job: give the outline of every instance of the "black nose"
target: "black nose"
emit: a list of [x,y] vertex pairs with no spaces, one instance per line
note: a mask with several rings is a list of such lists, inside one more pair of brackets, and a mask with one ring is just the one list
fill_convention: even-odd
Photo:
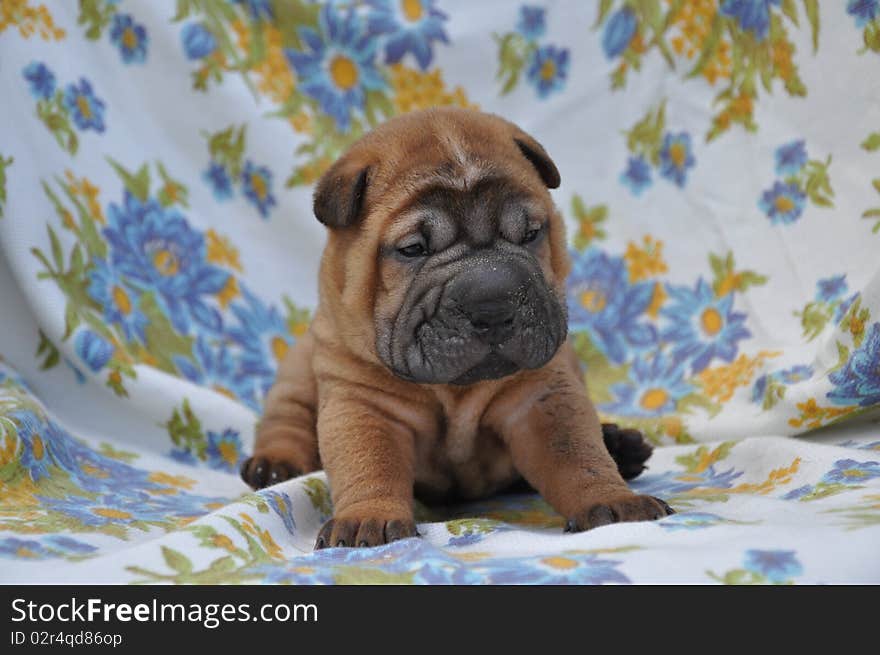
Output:
[[475,304],[462,306],[462,310],[468,317],[474,329],[487,341],[492,344],[505,342],[512,334],[516,309],[514,304],[506,299],[498,301],[487,301]]
[[506,341],[513,334],[516,314],[521,304],[522,293],[528,281],[528,273],[523,266],[516,263],[501,262],[497,261],[476,262],[465,272],[459,275],[455,281],[454,292],[458,307],[468,319],[480,338],[491,344],[497,344]]

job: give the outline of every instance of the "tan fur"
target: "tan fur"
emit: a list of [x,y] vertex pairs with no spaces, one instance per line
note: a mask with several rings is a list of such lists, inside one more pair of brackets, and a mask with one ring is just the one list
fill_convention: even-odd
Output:
[[[413,489],[427,499],[483,497],[507,486],[523,475],[561,515],[588,526],[597,505],[611,505],[620,520],[656,517],[657,509],[630,492],[604,446],[599,419],[586,394],[575,354],[567,342],[544,368],[465,386],[416,384],[396,377],[379,360],[376,350],[376,316],[391,316],[400,305],[406,280],[396,264],[379,255],[380,246],[407,231],[406,204],[420,190],[437,183],[466,186],[487,175],[500,177],[524,192],[551,217],[549,237],[541,246],[540,261],[545,277],[561,296],[569,269],[563,223],[540,176],[514,143],[514,137],[534,141],[513,125],[494,116],[466,110],[444,109],[411,114],[391,121],[357,142],[328,175],[371,167],[362,219],[352,227],[330,230],[320,269],[320,302],[310,329],[287,354],[265,404],[265,416],[258,429],[254,456],[285,463],[303,473],[324,467],[331,485],[337,524],[327,535],[331,545],[350,541],[370,545],[381,522],[412,521]],[[346,518],[362,525],[342,527]]]

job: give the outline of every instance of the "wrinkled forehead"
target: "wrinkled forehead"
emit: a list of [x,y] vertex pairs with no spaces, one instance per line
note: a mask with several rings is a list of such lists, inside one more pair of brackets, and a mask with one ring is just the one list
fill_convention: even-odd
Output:
[[440,176],[422,185],[396,213],[395,219],[388,227],[386,237],[393,240],[414,232],[422,233],[434,249],[444,249],[456,241],[463,241],[474,247],[487,245],[500,236],[510,240],[520,240],[532,223],[539,221],[543,210],[542,202],[526,189],[519,186],[512,180],[493,173],[470,180],[446,176]]

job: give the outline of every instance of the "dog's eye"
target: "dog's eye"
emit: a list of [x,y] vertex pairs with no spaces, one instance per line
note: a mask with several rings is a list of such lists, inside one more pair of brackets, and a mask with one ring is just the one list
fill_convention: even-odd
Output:
[[520,244],[527,244],[533,242],[537,239],[541,232],[543,226],[531,229],[526,232]]
[[428,254],[427,249],[423,243],[416,243],[405,247],[399,248],[398,252],[405,257],[410,258],[420,257]]

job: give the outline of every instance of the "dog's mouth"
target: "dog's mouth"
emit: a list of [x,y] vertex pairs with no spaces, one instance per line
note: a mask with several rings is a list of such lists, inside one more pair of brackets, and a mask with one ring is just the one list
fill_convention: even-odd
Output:
[[550,300],[536,307],[531,304],[522,308],[517,319],[500,333],[496,330],[488,335],[484,329],[477,328],[455,312],[447,312],[420,323],[406,343],[399,343],[392,361],[386,363],[394,374],[403,379],[417,383],[466,385],[485,380],[500,379],[524,369],[540,368],[553,357],[564,340],[567,332],[564,309],[553,310],[559,304]]
[[524,369],[539,369],[554,356],[566,337],[567,325],[564,297],[548,285],[534,263],[522,257],[510,256],[504,258],[495,257],[467,262],[441,279],[427,277],[425,283],[411,287],[407,299],[392,321],[378,331],[377,348],[380,358],[393,373],[403,379],[419,383],[466,385],[481,381],[503,378]]

